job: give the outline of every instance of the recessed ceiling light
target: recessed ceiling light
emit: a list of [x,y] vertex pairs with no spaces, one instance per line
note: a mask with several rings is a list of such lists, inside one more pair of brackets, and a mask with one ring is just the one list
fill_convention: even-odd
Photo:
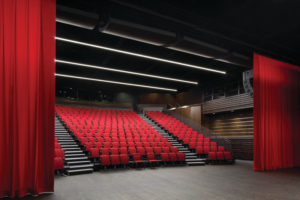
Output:
[[178,108],[188,108],[190,106],[185,105],[180,107]]
[[69,75],[65,74],[61,74],[55,73],[56,78],[57,77],[61,77],[75,79],[85,80],[97,82],[109,83],[113,84],[129,86],[145,88],[153,89],[158,90],[162,90],[166,91],[177,92],[177,89],[167,88],[154,86],[148,85],[137,84],[125,82],[116,81],[100,79],[92,78],[77,76]]
[[194,81],[190,81],[179,79],[173,78],[161,76],[150,74],[141,73],[130,71],[117,69],[100,66],[93,65],[81,63],[67,61],[63,60],[55,59],[56,64],[57,63],[61,63],[70,65],[79,66],[96,69],[109,71],[121,73],[130,74],[140,76],[165,80],[172,81],[189,84],[197,85],[199,83]]
[[170,60],[165,59],[157,57],[145,55],[137,53],[121,50],[107,47],[83,42],[77,41],[59,37],[55,37],[55,39],[61,41],[79,45],[91,47],[99,49],[117,53],[133,56],[143,58],[157,61],[166,63],[178,65],[183,66],[190,68],[207,71],[223,74],[227,74],[226,73],[225,71],[217,70],[200,66],[186,63]]

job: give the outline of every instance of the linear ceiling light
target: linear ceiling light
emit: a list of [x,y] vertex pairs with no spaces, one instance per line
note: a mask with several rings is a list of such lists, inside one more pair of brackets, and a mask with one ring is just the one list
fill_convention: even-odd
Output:
[[177,92],[177,89],[173,89],[169,88],[160,87],[148,85],[135,84],[133,83],[123,82],[107,80],[91,78],[76,76],[63,74],[59,74],[55,73],[55,76],[60,77],[70,78],[75,79],[85,80],[99,82],[115,84],[129,86],[145,88],[160,90],[175,92]]
[[172,81],[184,83],[196,85],[198,84],[198,82],[190,81],[179,79],[167,77],[154,75],[150,74],[141,73],[130,71],[122,70],[111,68],[99,66],[86,64],[74,62],[67,61],[56,59],[55,60],[56,63],[61,63],[71,65],[79,66],[96,69],[104,70],[109,71],[122,73],[136,75],[138,76],[142,76],[152,78],[167,80]]
[[100,49],[117,53],[133,56],[147,59],[173,64],[187,67],[196,69],[208,71],[217,73],[226,74],[226,72],[224,71],[217,70],[199,66],[185,63],[174,61],[156,57],[150,56],[132,52],[120,50],[103,46],[97,45],[92,44],[78,41],[68,39],[59,37],[55,37],[56,40],[62,41],[75,44],[91,47]]

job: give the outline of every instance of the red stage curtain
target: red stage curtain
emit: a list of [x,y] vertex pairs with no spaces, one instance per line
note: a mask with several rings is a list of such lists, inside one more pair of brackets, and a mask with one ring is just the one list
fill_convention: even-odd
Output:
[[55,0],[0,0],[0,197],[7,196],[13,197],[22,196],[29,194],[38,194],[44,192],[53,192],[54,186],[54,174],[53,165],[54,141],[55,77],[54,78],[55,66],[54,60],[55,56],[55,30],[56,4]]
[[300,130],[300,68],[292,65],[255,54],[254,55],[254,170],[260,171],[299,166],[300,142],[299,138]]

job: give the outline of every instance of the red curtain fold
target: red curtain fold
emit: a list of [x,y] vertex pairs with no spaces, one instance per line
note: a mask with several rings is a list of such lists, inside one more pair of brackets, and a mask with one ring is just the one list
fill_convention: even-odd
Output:
[[300,135],[300,80],[300,68],[296,66],[268,58],[260,55],[254,54],[254,138],[254,171],[274,170],[280,168],[288,168],[296,166],[299,166],[300,162],[299,153],[300,155]]
[[55,0],[0,0],[0,196],[19,197],[29,194],[38,194],[44,192],[53,192],[54,186],[53,153],[54,155],[54,125],[55,91],[55,65],[54,61],[55,55],[55,30],[56,4]]

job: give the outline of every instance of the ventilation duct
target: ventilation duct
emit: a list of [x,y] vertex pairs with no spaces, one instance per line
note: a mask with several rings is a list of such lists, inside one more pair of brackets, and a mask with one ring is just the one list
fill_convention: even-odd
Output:
[[162,46],[173,41],[176,37],[175,33],[143,25],[133,23],[110,17],[105,21],[100,20],[99,31],[104,33],[121,37],[146,43],[159,46]]
[[171,49],[187,53],[203,57],[208,58],[217,58],[226,55],[228,52],[229,51],[225,49],[211,44],[191,38],[192,37],[183,36],[181,40],[180,40],[176,43],[173,45],[171,45],[167,48]]
[[62,23],[71,25],[87,29],[92,30],[96,27],[99,18],[98,14],[87,12],[77,9],[67,7],[63,6],[57,5],[56,12],[56,21]]

